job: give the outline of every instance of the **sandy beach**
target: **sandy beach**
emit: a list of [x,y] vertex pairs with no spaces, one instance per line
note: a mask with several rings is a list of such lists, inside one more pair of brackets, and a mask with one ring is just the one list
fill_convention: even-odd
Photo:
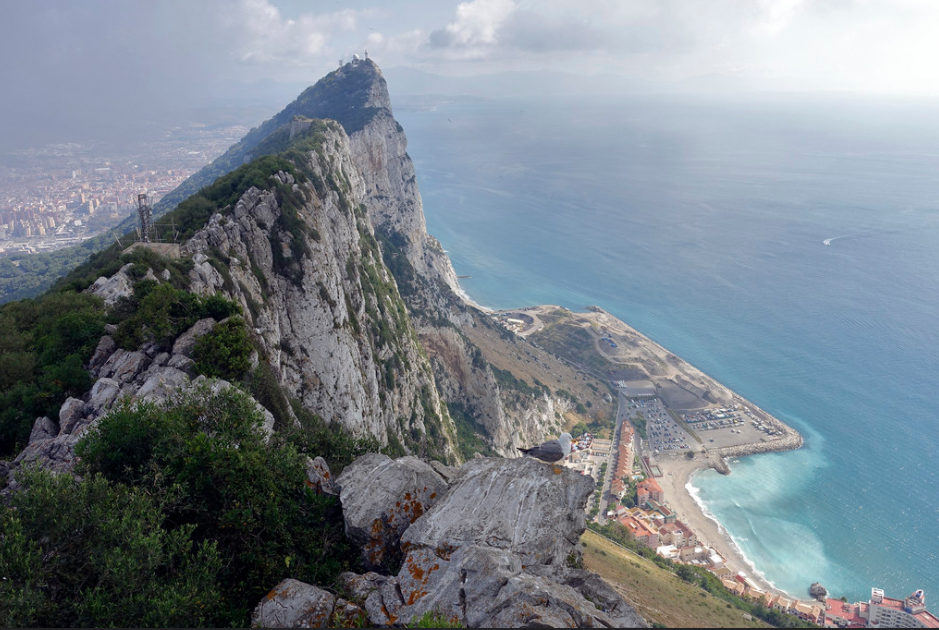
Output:
[[696,534],[699,540],[718,551],[726,560],[726,564],[737,572],[742,572],[763,590],[778,593],[782,593],[756,574],[726,533],[721,530],[716,522],[705,515],[685,487],[694,472],[709,468],[705,461],[676,459],[674,460],[661,460],[657,462],[663,473],[662,477],[656,479],[663,491],[665,500],[681,521],[690,527]]

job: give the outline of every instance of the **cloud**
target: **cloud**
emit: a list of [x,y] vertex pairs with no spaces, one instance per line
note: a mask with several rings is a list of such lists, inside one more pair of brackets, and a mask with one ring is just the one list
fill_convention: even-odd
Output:
[[503,23],[516,9],[513,0],[474,0],[459,4],[456,11],[456,19],[441,28],[430,33],[429,40],[431,47],[439,49],[446,48],[465,51],[471,56],[482,54],[483,50],[495,47],[498,42],[497,34]]
[[293,66],[302,65],[334,56],[336,51],[331,47],[332,40],[338,35],[357,31],[361,17],[371,15],[375,11],[349,9],[321,14],[305,13],[296,18],[285,18],[277,7],[268,0],[241,0],[237,9],[227,18],[227,26],[236,33],[235,53],[241,61],[265,64],[272,63]]

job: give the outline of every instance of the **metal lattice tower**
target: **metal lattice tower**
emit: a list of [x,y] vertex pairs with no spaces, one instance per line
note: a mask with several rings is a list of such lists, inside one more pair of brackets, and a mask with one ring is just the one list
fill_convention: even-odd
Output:
[[140,240],[143,242],[150,242],[153,228],[152,221],[152,211],[147,194],[138,194],[138,212],[140,224],[139,228],[140,232]]

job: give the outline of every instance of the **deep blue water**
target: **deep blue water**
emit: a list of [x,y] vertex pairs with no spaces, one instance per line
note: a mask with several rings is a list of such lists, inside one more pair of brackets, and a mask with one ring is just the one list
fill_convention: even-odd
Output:
[[902,597],[919,588],[939,599],[939,436],[939,126],[929,106],[795,100],[691,103],[652,98],[601,104],[500,101],[442,104],[432,111],[398,111],[417,170],[429,231],[441,240],[459,274],[473,275],[462,286],[480,304],[500,308],[552,302],[576,309],[596,303],[802,432],[808,442],[802,451],[745,458],[734,465],[731,477],[705,473],[694,480],[703,500],[761,573],[783,590],[805,598],[810,582],[821,581],[836,595],[865,600],[874,585]]

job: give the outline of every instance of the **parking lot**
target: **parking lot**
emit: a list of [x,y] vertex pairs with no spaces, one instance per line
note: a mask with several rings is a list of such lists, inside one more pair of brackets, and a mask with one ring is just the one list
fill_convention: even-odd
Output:
[[649,449],[655,454],[678,451],[684,451],[698,447],[698,442],[670,416],[662,402],[657,397],[648,399],[634,399],[629,401],[629,407],[628,411],[631,422],[635,423],[640,416],[646,420],[646,431]]

